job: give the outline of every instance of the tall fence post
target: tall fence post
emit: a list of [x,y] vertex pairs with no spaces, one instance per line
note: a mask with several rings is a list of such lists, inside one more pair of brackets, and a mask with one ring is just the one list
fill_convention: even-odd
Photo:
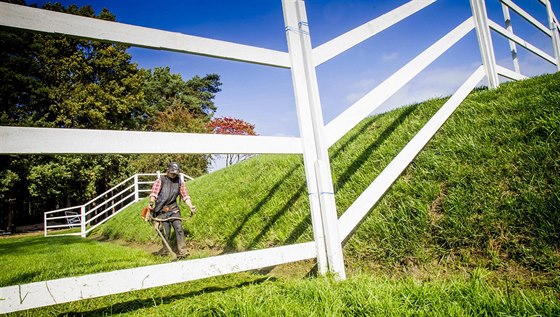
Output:
[[86,238],[86,216],[85,205],[83,205],[80,207],[80,211],[81,215],[80,218],[81,236],[82,238]]
[[470,0],[471,9],[473,14],[477,35],[480,50],[484,68],[488,81],[489,88],[497,88],[499,85],[499,80],[497,72],[495,56],[488,22],[488,18],[485,4],[485,0]]
[[560,71],[560,36],[558,28],[558,26],[555,21],[550,0],[546,0],[546,6],[549,25],[549,26],[551,33],[552,42],[556,61],[557,70]]
[[[317,248],[317,259],[320,273],[324,275],[326,267],[341,279],[345,279],[344,261],[342,255],[342,247],[338,232],[337,215],[335,205],[328,153],[316,74],[312,56],[311,42],[304,1],[300,0],[282,0],[286,34],[288,45],[299,126],[303,145],[304,164],[309,196],[314,235]],[[320,168],[315,168],[317,163]]]

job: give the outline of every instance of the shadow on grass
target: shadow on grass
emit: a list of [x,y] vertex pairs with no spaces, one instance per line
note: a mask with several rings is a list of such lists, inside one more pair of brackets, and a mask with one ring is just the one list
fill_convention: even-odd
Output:
[[[339,189],[343,187],[362,166],[367,160],[389,137],[405,120],[409,116],[411,115],[413,111],[417,109],[417,105],[406,107],[400,116],[393,121],[379,136],[376,140],[369,145],[360,155],[357,159],[352,162],[340,176],[336,184],[335,188]],[[368,124],[361,129],[359,133],[358,133],[350,140],[342,147],[347,147],[358,135],[364,133],[372,124]]]
[[137,310],[153,307],[157,305],[163,305],[171,303],[178,300],[181,300],[215,292],[224,292],[229,290],[251,285],[257,285],[269,281],[275,281],[275,278],[268,277],[264,277],[255,280],[243,282],[238,284],[221,287],[214,286],[208,287],[195,291],[158,298],[151,297],[127,301],[89,311],[71,311],[58,314],[59,317],[66,316],[103,316],[130,313]]
[[78,245],[92,243],[89,240],[78,237],[69,236],[53,237],[34,236],[30,237],[26,237],[20,238],[16,237],[12,238],[5,238],[0,241],[0,255],[10,255],[27,254],[31,253],[34,254],[46,252],[47,253],[51,253],[55,251],[60,247],[74,244]]
[[264,226],[259,234],[249,243],[248,248],[251,249],[255,247],[262,240],[266,234],[272,227],[295,203],[302,195],[306,189],[306,185],[304,182],[295,192],[292,196],[276,214],[268,220],[268,223]]
[[[263,199],[254,207],[252,211],[247,214],[243,220],[229,238],[228,238],[224,252],[224,253],[228,253],[232,251],[236,251],[235,245],[234,241],[241,232],[244,227],[249,221],[252,217],[256,215],[262,208],[276,193],[280,189],[283,184],[285,180],[293,176],[296,171],[301,167],[301,164],[297,164],[279,181],[269,190],[267,196]],[[261,232],[260,238],[258,237],[254,238],[254,243],[260,239],[265,232]],[[288,205],[285,205],[281,212],[284,213],[289,207]],[[278,214],[275,218],[279,218]]]

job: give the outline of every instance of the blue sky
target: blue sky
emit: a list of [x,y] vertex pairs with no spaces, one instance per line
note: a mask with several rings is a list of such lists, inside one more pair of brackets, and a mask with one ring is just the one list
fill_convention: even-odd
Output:
[[[337,57],[319,66],[317,71],[325,124],[330,121],[394,72],[471,15],[469,0],[440,0],[425,9]],[[278,50],[287,51],[281,0],[210,1],[82,0],[62,0],[63,4],[92,5],[98,13],[104,6],[116,15],[118,22],[160,29]],[[299,136],[290,70],[185,54],[137,48],[131,48],[129,52],[140,67],[149,68],[170,66],[171,72],[181,74],[185,80],[196,75],[203,76],[209,73],[219,73],[223,85],[215,100],[218,110],[215,116],[233,116],[255,124],[257,134],[275,136]],[[378,110],[382,111],[433,97],[449,95],[482,63],[477,45],[476,35],[473,31],[402,89]],[[307,0],[306,5],[313,47],[317,46],[407,2],[406,0],[357,0],[349,1]],[[512,11],[514,33],[553,56],[551,40]],[[556,71],[551,64],[518,47],[522,73],[529,76]],[[513,69],[507,40],[493,32],[492,35],[498,64]],[[515,0],[516,3],[544,24],[548,26],[545,7],[536,0]],[[496,22],[503,25],[502,11],[498,0],[487,0],[488,15]],[[556,15],[560,16],[560,0],[551,0]]]

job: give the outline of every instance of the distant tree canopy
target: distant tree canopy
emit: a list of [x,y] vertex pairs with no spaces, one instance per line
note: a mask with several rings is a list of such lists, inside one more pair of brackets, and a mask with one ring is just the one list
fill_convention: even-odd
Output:
[[[212,119],[208,124],[208,127],[213,133],[218,134],[243,135],[257,135],[254,129],[255,125],[247,122],[241,119],[229,117],[220,117]],[[226,154],[225,157],[225,162],[226,166],[232,165],[250,157],[251,157],[251,154]]]
[[[213,101],[220,88],[219,75],[211,74],[202,77],[196,76],[186,81],[179,75],[170,73],[170,68],[142,69],[132,62],[125,45],[2,28],[0,32],[0,125],[13,126],[188,132],[210,132],[207,126],[217,109]],[[185,173],[196,176],[206,173],[211,157],[207,155],[0,155],[0,199],[3,203],[0,219],[0,228],[17,223],[37,223],[44,211],[71,205],[81,204],[136,172],[151,172],[163,168],[170,159],[180,162]],[[43,5],[44,9],[106,20],[115,22],[115,16],[104,8],[97,16],[91,6],[74,6],[65,7],[56,3]],[[0,1],[25,5],[24,1]]]

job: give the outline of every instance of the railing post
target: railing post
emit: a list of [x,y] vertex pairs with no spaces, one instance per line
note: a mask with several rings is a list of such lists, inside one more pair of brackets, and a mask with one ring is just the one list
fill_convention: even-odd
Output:
[[47,215],[48,214],[44,213],[44,237],[47,237]]
[[[514,66],[514,70],[518,73],[521,73],[520,69],[520,65],[518,59],[518,55],[516,46],[515,42],[510,39],[508,39],[513,62]],[[513,28],[511,22],[511,18],[510,14],[509,7],[502,3],[502,9],[505,23],[506,29],[512,33],[513,33]]]
[[311,42],[304,1],[300,0],[283,0],[282,2],[291,68],[300,132],[303,145],[303,157],[310,203],[312,222],[315,241],[317,248],[317,260],[320,274],[325,274],[327,268],[341,279],[345,279],[344,261],[342,255],[342,247],[338,232],[337,216],[328,153],[316,74],[312,56]]
[[476,29],[478,41],[484,68],[488,81],[489,88],[497,88],[499,85],[499,80],[496,68],[496,62],[490,31],[485,3],[485,0],[470,0],[471,9],[472,11]]
[[550,0],[546,0],[546,6],[549,25],[549,26],[551,33],[552,42],[556,61],[557,70],[560,71],[560,36],[558,28],[558,26],[554,20],[554,16],[551,5]]
[[82,205],[80,208],[81,214],[80,218],[81,234],[82,238],[86,238],[86,220],[85,205]]
[[135,202],[139,201],[139,189],[138,178],[138,174],[135,174],[134,177],[134,184],[135,200],[134,200]]

